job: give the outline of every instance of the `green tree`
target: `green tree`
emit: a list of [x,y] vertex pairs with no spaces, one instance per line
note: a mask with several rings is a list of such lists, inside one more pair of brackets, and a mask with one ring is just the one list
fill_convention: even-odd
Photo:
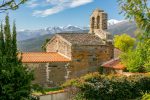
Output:
[[8,10],[16,10],[20,5],[25,3],[27,0],[0,0],[0,13],[4,12]]
[[[126,63],[124,64],[129,66],[126,67],[134,67],[130,69],[132,69],[137,65],[136,67],[139,69],[140,68],[144,69],[146,71],[150,71],[150,63],[149,65],[150,59],[150,55],[149,51],[150,47],[149,43],[150,39],[150,7],[148,3],[150,1],[146,0],[118,0],[120,8],[121,8],[121,13],[125,13],[124,14],[127,19],[133,20],[135,21],[140,32],[137,33],[141,33],[138,36],[138,44],[135,50],[130,52],[128,55],[128,53],[124,54],[123,59],[122,57],[122,62]],[[133,57],[131,56],[135,57],[133,59],[129,59]],[[128,62],[125,61],[129,60],[128,61]],[[138,69],[137,71],[139,71]],[[133,63],[130,63],[131,62]]]
[[[12,32],[13,34],[11,35],[10,27],[9,23],[9,19],[8,14],[5,19],[5,23],[4,30],[3,32],[3,27],[1,24],[0,39],[0,75],[0,100],[30,100],[31,98],[31,87],[32,89],[31,81],[33,80],[33,76],[32,71],[28,70],[25,66],[23,66],[20,60],[21,59],[18,59],[17,51],[16,38],[16,27],[14,22],[13,26],[13,30]],[[5,47],[5,51],[4,49]]]
[[127,19],[134,20],[136,23],[138,28],[142,30],[141,33],[143,33],[142,37],[145,38],[150,38],[150,21],[149,23],[150,19],[150,7],[148,3],[150,2],[147,0],[118,0],[120,8],[121,8],[121,13],[123,13]]
[[114,46],[124,52],[126,52],[130,49],[134,49],[133,48],[135,45],[135,39],[126,34],[121,34],[123,35],[115,35],[114,38]]
[[122,62],[126,67],[126,69],[130,72],[144,72],[144,71],[143,67],[144,63],[143,59],[141,59],[139,51],[135,50],[137,51],[128,51],[127,53],[123,53],[121,56]]
[[121,55],[121,59],[122,63],[126,66],[128,71],[133,72],[150,72],[150,44],[149,46],[150,42],[150,39],[144,42],[138,42],[138,44],[136,48],[132,50],[127,51],[129,52],[124,53]]

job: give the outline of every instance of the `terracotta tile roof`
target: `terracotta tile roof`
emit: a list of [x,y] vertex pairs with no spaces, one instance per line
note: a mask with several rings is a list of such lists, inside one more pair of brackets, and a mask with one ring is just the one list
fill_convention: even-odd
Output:
[[[22,62],[25,63],[38,63],[53,62],[68,62],[71,60],[67,58],[58,53],[54,52],[47,52],[49,53],[45,52],[23,52],[22,55]],[[19,55],[20,57],[20,54]]]
[[104,64],[101,65],[105,68],[119,69],[122,70],[126,67],[122,64],[121,63],[119,58],[114,58],[116,59],[113,59],[104,63]]
[[97,36],[92,34],[86,33],[57,33],[57,34],[65,39],[69,42],[73,44],[80,45],[104,45],[104,42],[101,40],[103,39],[101,39]]

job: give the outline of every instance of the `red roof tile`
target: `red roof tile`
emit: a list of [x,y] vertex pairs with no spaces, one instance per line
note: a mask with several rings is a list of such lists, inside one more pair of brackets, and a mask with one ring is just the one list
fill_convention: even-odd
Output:
[[105,64],[102,64],[103,67],[108,68],[117,69],[121,69],[121,70],[125,68],[126,67],[122,64],[121,63],[119,58],[115,58],[117,59],[113,59],[104,63]]
[[[65,57],[58,53],[54,52],[23,52],[22,55],[22,62],[25,63],[38,63],[53,62],[67,62],[71,61],[71,60]],[[20,57],[20,54],[19,55]]]

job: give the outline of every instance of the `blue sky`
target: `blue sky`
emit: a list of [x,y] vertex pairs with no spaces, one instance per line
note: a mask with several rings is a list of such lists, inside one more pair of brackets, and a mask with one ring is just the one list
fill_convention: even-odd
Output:
[[[11,21],[15,19],[17,25],[17,29],[19,30],[26,29],[39,29],[51,26],[65,26],[71,24],[71,25],[82,26],[88,26],[89,24],[89,18],[91,14],[94,9],[99,8],[105,10],[108,14],[109,19],[123,20],[124,17],[121,15],[119,15],[119,9],[118,5],[117,0],[28,0],[28,2],[20,7],[18,10],[14,11],[9,11],[9,15],[11,19]],[[5,14],[1,12],[0,16],[0,20],[2,20],[3,19]]]

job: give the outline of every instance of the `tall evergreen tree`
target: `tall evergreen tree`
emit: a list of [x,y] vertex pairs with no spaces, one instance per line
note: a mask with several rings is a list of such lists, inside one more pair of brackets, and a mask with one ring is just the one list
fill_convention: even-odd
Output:
[[10,49],[11,45],[11,41],[12,43],[11,38],[11,33],[10,29],[9,18],[8,13],[5,18],[5,24],[4,28],[5,42],[5,48],[6,52],[10,57],[11,53],[11,49],[10,51],[11,47]]
[[4,46],[4,36],[3,29],[3,25],[1,23],[0,34],[0,51],[1,49],[0,53],[2,53],[3,55],[5,47]]
[[[22,64],[18,58],[16,41],[16,27],[14,22],[13,27],[12,36],[11,34],[9,22],[9,19],[8,14],[5,19],[4,33],[4,37],[3,34],[3,28],[1,24],[0,39],[0,52],[3,51],[1,54],[0,65],[0,100],[31,100],[31,82],[33,79],[33,75],[31,71],[30,71],[24,66]],[[3,52],[4,47],[5,49]]]
[[18,58],[17,57],[17,45],[16,41],[17,43],[16,34],[17,34],[16,31],[16,27],[15,22],[13,22],[13,26],[12,39],[12,50],[11,48],[12,52],[12,57],[15,59],[12,59],[16,62]]

